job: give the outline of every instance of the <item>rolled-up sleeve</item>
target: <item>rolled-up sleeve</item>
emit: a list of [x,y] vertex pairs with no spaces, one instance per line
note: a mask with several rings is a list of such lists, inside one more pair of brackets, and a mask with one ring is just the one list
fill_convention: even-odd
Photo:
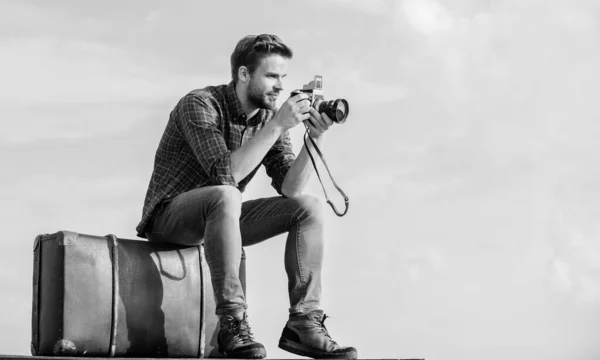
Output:
[[288,131],[285,131],[278,139],[268,152],[262,162],[265,167],[267,175],[272,179],[271,186],[280,194],[282,194],[281,189],[284,179],[286,175],[296,158],[293,152],[290,137]]
[[218,115],[213,106],[205,99],[197,95],[188,95],[182,99],[181,108],[180,127],[198,162],[204,171],[211,178],[211,185],[228,185],[237,186],[231,171],[231,153],[228,149],[225,142],[224,137],[218,125]]

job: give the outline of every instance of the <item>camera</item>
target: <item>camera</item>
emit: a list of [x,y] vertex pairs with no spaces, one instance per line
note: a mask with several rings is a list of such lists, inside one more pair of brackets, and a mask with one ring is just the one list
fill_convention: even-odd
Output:
[[310,102],[312,107],[320,113],[325,113],[333,121],[339,124],[341,124],[345,122],[349,113],[349,104],[345,99],[325,100],[323,95],[322,86],[322,76],[318,75],[315,75],[314,81],[312,81],[302,89],[298,89],[291,92],[291,97],[301,93],[305,93],[309,95],[308,99]]

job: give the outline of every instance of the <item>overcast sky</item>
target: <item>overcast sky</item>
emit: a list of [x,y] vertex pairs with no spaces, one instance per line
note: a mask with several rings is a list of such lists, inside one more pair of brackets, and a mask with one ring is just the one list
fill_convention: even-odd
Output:
[[[32,245],[36,234],[65,230],[134,239],[153,162],[154,153],[172,107],[185,93],[196,88],[227,83],[230,79],[229,57],[237,41],[247,34],[276,33],[295,51],[284,90],[299,88],[316,74],[323,75],[326,98],[347,98],[352,108],[348,122],[329,131],[322,150],[337,182],[350,198],[350,211],[340,219],[329,210],[323,300],[329,330],[338,342],[357,347],[361,358],[425,357],[429,360],[500,359],[600,359],[600,167],[600,113],[597,100],[600,77],[600,4],[593,0],[437,0],[204,1],[0,1],[0,215],[3,239],[0,243],[0,353],[29,354],[31,319]],[[248,249],[249,316],[257,339],[265,344],[270,358],[294,358],[276,346],[289,308],[283,264],[284,235]],[[275,195],[262,169],[243,196],[247,199]],[[302,128],[292,132],[296,152],[302,146]],[[315,177],[308,192],[323,196]],[[328,184],[333,202],[343,203]]]

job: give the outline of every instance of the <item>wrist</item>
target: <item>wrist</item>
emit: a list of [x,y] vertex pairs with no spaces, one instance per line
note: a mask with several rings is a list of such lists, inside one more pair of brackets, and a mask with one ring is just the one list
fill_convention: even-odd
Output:
[[274,116],[264,127],[264,129],[270,133],[277,136],[278,137],[282,135],[286,130],[277,120]]
[[318,134],[311,134],[311,138],[318,144],[320,144],[322,141],[324,133],[320,133]]
[[322,136],[317,137],[313,136],[310,136],[310,139],[305,145],[309,151],[312,149],[313,152],[316,145],[318,148],[322,148],[323,147],[322,142]]

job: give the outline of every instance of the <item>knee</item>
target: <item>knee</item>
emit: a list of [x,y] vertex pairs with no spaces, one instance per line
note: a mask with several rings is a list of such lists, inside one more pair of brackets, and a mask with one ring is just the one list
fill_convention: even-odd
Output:
[[323,221],[324,213],[324,209],[325,209],[323,200],[315,196],[307,194],[304,194],[293,198],[293,201],[295,201],[298,209],[299,219],[301,221],[308,221],[321,223]]
[[216,209],[226,214],[235,215],[239,217],[241,213],[242,197],[241,193],[236,187],[228,185],[222,185],[218,186],[215,186],[213,194],[214,200],[214,205]]

